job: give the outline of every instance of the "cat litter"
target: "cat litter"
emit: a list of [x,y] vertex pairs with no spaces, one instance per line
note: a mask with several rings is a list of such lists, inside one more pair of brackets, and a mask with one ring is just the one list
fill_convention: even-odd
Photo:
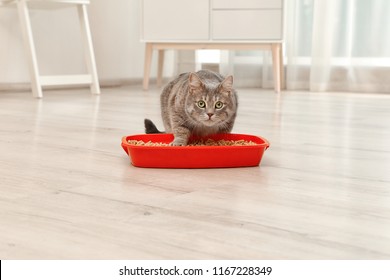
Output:
[[136,167],[153,168],[222,168],[259,166],[264,152],[270,145],[267,140],[259,136],[229,133],[231,134],[216,134],[205,138],[195,137],[190,138],[189,143],[193,143],[192,145],[182,146],[169,146],[174,138],[173,134],[144,134],[123,136],[121,146],[129,157],[131,164]]
[[[239,146],[252,145],[256,145],[256,143],[252,141],[248,141],[242,140],[244,139],[233,141],[235,140],[220,140],[216,141],[212,139],[209,139],[205,140],[198,140],[190,143],[189,142],[187,146]],[[151,141],[145,142],[141,140],[130,140],[127,142],[131,145],[142,146],[169,146],[169,143],[157,142],[153,142]]]

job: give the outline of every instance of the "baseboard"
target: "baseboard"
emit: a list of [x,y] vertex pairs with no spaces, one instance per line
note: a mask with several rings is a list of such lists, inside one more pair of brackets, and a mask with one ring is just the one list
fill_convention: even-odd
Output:
[[[127,79],[104,79],[99,81],[101,88],[109,87],[132,86],[132,85],[137,86],[142,86],[143,78],[131,78]],[[14,92],[27,91],[31,91],[31,83],[0,83],[0,92]],[[43,88],[47,90],[64,89],[73,89],[88,88],[88,85],[60,85],[56,86],[46,86]],[[151,78],[149,83],[153,84],[156,83],[156,78]]]

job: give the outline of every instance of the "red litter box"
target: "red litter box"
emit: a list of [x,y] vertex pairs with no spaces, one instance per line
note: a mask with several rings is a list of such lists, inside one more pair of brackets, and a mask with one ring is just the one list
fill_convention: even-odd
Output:
[[129,140],[134,140],[146,142],[167,143],[172,142],[174,138],[173,134],[142,134],[138,135],[124,136],[121,143],[122,147],[129,157],[132,164],[137,167],[158,168],[212,168],[243,167],[258,166],[262,158],[264,152],[270,145],[268,141],[262,137],[242,134],[220,134],[208,136],[203,138],[195,137],[191,138],[190,141],[203,140],[211,139],[216,141],[223,140],[231,140],[236,141],[240,140],[256,142],[256,145],[233,146],[149,146],[133,145],[128,143]]

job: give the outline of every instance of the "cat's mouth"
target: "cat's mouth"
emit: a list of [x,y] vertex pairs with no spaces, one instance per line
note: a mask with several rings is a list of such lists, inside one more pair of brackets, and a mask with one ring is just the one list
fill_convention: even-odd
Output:
[[203,121],[204,125],[209,126],[214,126],[216,122],[214,121],[216,120],[209,118],[211,119],[207,119]]

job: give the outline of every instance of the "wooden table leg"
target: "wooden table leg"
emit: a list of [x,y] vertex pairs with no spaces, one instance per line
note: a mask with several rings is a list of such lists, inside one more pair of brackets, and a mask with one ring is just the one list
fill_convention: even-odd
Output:
[[163,72],[164,62],[164,57],[165,51],[164,49],[160,49],[158,52],[158,64],[157,81],[157,86],[160,87],[161,87],[162,83]]
[[284,45],[280,44],[280,52],[279,56],[280,60],[279,58],[280,64],[280,85],[281,89],[285,89],[285,79],[284,70],[283,53],[283,46]]
[[279,93],[280,91],[281,80],[280,73],[281,75],[280,68],[280,44],[278,43],[272,44],[272,48],[271,46],[272,52],[273,68],[274,84],[274,88],[276,93]]
[[152,58],[153,50],[153,44],[151,43],[146,43],[145,50],[145,56],[144,69],[143,88],[144,90],[148,90],[149,84],[150,74]]

